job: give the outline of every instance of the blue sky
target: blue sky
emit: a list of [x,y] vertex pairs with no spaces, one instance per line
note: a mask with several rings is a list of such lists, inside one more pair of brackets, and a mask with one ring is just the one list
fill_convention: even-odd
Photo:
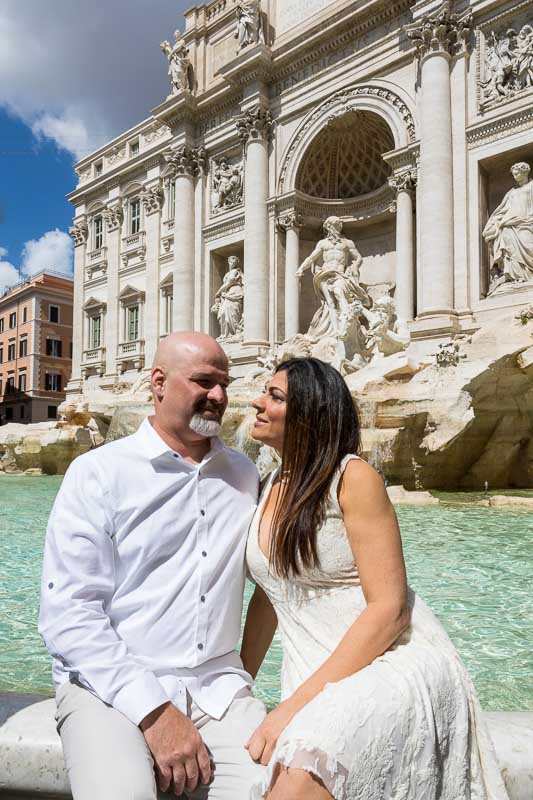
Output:
[[68,232],[72,216],[71,207],[64,195],[75,187],[74,162],[147,116],[169,93],[167,65],[159,46],[162,39],[171,39],[174,29],[184,29],[183,11],[195,3],[182,0],[90,0],[1,0],[0,9],[0,291],[17,280],[48,268],[67,273],[72,271],[73,248]]

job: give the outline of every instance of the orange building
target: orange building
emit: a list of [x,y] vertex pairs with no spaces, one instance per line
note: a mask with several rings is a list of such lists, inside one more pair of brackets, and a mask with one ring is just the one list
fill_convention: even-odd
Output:
[[57,408],[65,397],[64,388],[71,375],[72,337],[73,280],[47,270],[8,289],[0,298],[0,425],[9,422],[28,423],[56,419]]

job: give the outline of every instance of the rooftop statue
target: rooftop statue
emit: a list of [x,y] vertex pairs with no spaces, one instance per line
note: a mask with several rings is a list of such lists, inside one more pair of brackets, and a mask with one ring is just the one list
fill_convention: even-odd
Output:
[[188,57],[189,52],[187,48],[183,37],[180,31],[176,30],[174,33],[175,42],[173,46],[166,40],[161,43],[161,49],[168,59],[168,73],[172,86],[172,94],[177,94],[181,92],[191,93],[194,85],[194,79],[192,66]]
[[211,310],[216,316],[219,323],[221,333],[217,341],[224,342],[235,342],[242,341],[243,329],[243,303],[244,293],[243,289],[244,275],[239,266],[239,258],[231,255],[228,259],[228,270],[225,274],[221,286],[215,295],[215,301]]
[[241,49],[251,44],[261,43],[265,43],[261,14],[261,7],[260,0],[240,0],[237,4],[236,10],[237,20],[237,27],[235,35],[239,42],[239,48]]
[[530,166],[525,162],[518,162],[511,167],[511,172],[518,186],[508,191],[500,204],[490,216],[483,231],[483,236],[489,245],[491,257],[491,279],[488,294],[492,293],[505,282],[520,282],[533,281],[533,181],[529,180]]

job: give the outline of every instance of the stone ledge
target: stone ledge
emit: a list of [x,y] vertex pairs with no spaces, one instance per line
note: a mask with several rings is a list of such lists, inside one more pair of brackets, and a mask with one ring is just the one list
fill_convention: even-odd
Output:
[[[55,729],[55,700],[38,695],[26,695],[0,692],[0,800],[35,800],[39,798],[51,800],[67,800],[71,797],[64,765],[60,740]],[[490,712],[485,715],[509,795],[510,800],[530,800],[533,796],[533,712]]]

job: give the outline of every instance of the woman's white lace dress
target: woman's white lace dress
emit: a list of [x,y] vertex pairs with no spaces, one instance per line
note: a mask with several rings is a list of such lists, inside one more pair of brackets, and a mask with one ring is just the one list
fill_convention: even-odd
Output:
[[[473,684],[448,636],[427,606],[410,590],[411,628],[384,654],[362,670],[336,683],[330,683],[295,716],[281,735],[263,781],[252,789],[251,800],[262,798],[270,784],[276,764],[304,769],[319,777],[335,800],[508,800],[489,736],[482,719]],[[258,544],[259,519],[276,473],[271,474],[251,526],[247,549],[248,569],[254,581],[268,594],[277,614],[283,649],[281,693],[284,700],[326,660],[366,605],[337,498],[338,481],[348,461],[357,456],[347,456],[333,481],[325,520],[316,537],[321,568],[304,571],[299,577],[286,581],[272,574]]]

